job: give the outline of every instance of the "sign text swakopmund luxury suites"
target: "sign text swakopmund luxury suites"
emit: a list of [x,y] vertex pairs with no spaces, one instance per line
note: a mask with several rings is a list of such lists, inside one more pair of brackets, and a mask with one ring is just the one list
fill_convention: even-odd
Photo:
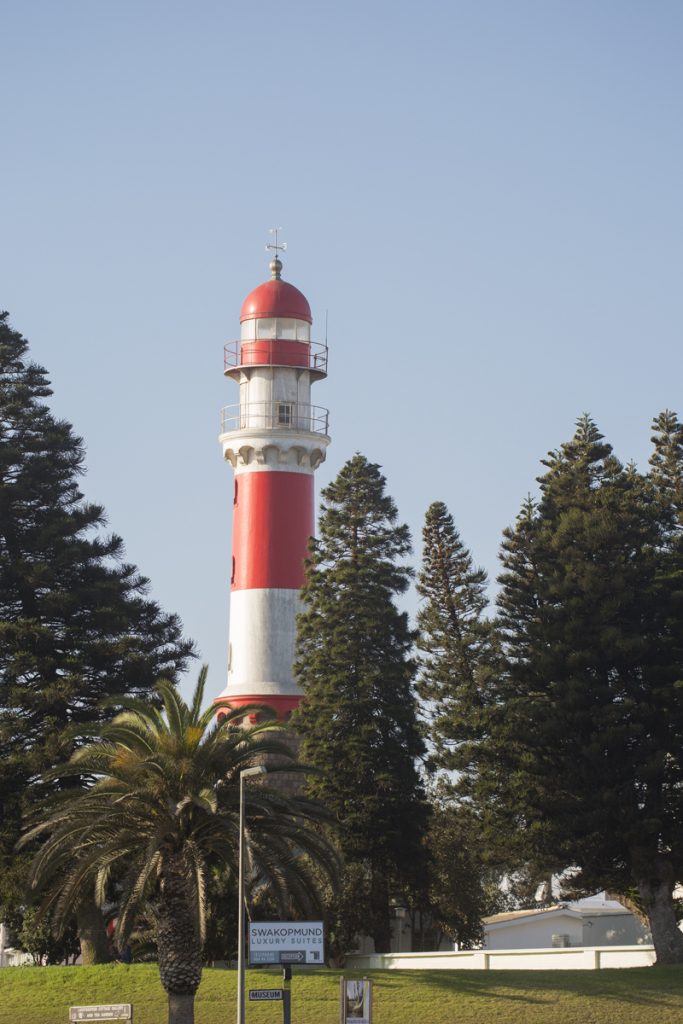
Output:
[[305,964],[324,965],[324,937],[323,922],[315,922],[250,922],[249,927],[249,964]]

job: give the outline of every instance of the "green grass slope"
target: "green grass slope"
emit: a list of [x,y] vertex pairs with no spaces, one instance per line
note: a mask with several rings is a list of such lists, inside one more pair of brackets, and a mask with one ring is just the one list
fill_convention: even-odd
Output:
[[[367,974],[375,982],[373,1024],[683,1024],[683,967],[592,971],[375,971]],[[162,1024],[166,1019],[166,1002],[155,965],[113,965],[97,967],[6,968],[0,971],[0,1024],[67,1024],[70,1005],[129,1002],[134,1006],[134,1024]],[[292,986],[292,1024],[339,1024],[339,971],[295,971]],[[231,1024],[235,1017],[235,971],[205,970],[197,1001],[196,1024]],[[246,1005],[247,1024],[280,1024],[282,1011],[280,1003]],[[247,987],[280,987],[279,971],[248,971]]]

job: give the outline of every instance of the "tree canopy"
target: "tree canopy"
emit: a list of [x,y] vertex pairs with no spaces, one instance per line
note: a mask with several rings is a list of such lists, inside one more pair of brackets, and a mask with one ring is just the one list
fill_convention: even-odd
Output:
[[417,689],[427,721],[433,766],[444,769],[459,769],[462,745],[476,730],[476,712],[481,706],[489,678],[496,669],[497,644],[494,624],[486,617],[488,602],[486,572],[475,566],[471,554],[462,541],[449,511],[443,502],[434,502],[427,510],[423,532],[423,558],[416,588],[421,599],[417,615],[417,644],[420,654]]

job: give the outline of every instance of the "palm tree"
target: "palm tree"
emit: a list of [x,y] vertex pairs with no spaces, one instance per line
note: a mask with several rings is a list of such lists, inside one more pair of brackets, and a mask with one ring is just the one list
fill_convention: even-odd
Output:
[[[44,840],[31,866],[30,885],[44,894],[43,909],[52,912],[57,929],[64,927],[84,891],[90,888],[101,906],[114,878],[119,888],[119,907],[115,938],[120,947],[125,942],[143,906],[151,901],[156,922],[160,978],[169,998],[168,1024],[193,1024],[194,998],[201,979],[207,878],[211,866],[221,862],[235,877],[239,845],[239,772],[267,761],[269,772],[306,770],[295,761],[281,729],[270,720],[244,728],[245,716],[263,708],[224,709],[227,714],[217,723],[215,706],[201,711],[207,670],[202,668],[190,706],[170,683],[162,680],[157,685],[161,709],[137,699],[121,698],[122,712],[98,731],[97,738],[78,750],[67,764],[52,775],[79,777],[80,787],[64,790],[25,834],[21,844]],[[307,913],[315,896],[317,881],[336,876],[336,851],[314,825],[327,819],[320,806],[301,795],[290,795],[258,783],[251,788],[245,827],[253,874],[281,910],[292,903]]]

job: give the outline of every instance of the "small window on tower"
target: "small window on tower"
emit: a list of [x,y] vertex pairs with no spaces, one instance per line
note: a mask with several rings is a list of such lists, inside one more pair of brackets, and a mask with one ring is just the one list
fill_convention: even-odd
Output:
[[238,481],[239,480],[235,479],[234,484],[234,495],[233,504],[237,506],[238,498]]
[[278,403],[278,425],[285,426],[292,426],[292,403]]
[[235,569],[236,571],[235,562],[235,558],[233,555],[232,560],[232,569],[231,580],[231,584],[234,584],[235,580]]

